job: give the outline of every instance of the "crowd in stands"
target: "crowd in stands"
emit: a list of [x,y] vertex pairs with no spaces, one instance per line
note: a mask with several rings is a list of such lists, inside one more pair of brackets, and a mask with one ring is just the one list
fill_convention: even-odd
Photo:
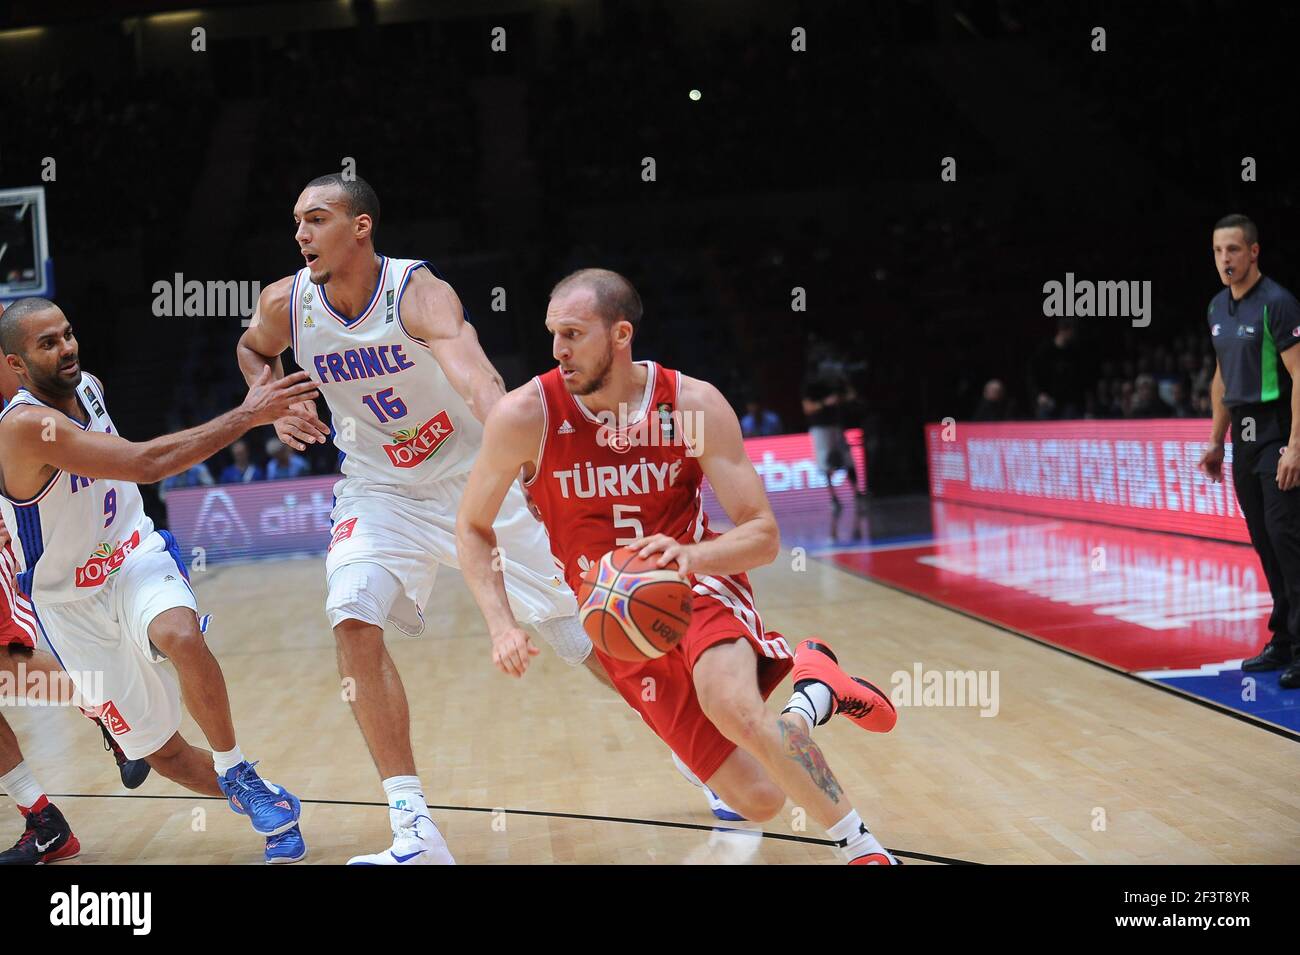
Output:
[[316,473],[332,473],[334,469],[326,467],[316,468],[308,457],[294,451],[275,436],[265,442],[265,463],[258,463],[250,449],[249,441],[241,439],[235,442],[220,455],[208,462],[197,464],[185,472],[165,479],[159,487],[160,498],[165,499],[167,492],[177,488],[212,486],[219,484],[239,484],[306,477]]
[[1024,391],[1018,394],[1001,377],[987,380],[970,420],[989,421],[1024,419],[1121,419],[1210,417],[1212,410],[1210,391],[1216,365],[1208,335],[1182,334],[1167,343],[1142,344],[1121,357],[1101,356],[1081,341],[1076,319],[1060,318],[1054,336],[1036,349],[1024,378]]

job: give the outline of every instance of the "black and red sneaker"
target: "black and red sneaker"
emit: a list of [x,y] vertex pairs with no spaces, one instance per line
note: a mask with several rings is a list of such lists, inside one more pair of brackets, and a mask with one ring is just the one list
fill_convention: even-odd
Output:
[[112,753],[118,766],[122,783],[127,789],[134,789],[139,787],[147,778],[150,772],[150,766],[145,759],[130,760],[110,733],[107,727],[101,719],[91,716],[90,719],[98,725],[102,733],[106,751]]
[[80,853],[80,843],[57,807],[43,797],[44,807],[26,812],[26,827],[23,834],[12,848],[0,854],[0,865],[35,865],[52,863],[73,858]]

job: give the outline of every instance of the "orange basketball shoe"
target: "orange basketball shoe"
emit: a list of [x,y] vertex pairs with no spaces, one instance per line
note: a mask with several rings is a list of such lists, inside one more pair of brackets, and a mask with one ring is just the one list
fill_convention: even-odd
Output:
[[885,693],[864,679],[851,676],[841,669],[834,653],[824,641],[815,638],[804,640],[797,645],[792,676],[797,690],[802,680],[820,681],[830,689],[834,706],[833,715],[842,714],[860,727],[873,732],[886,733],[893,729],[897,721],[897,712]]
[[872,853],[852,859],[846,864],[853,865],[903,865],[902,861],[894,857],[891,854],[887,853]]

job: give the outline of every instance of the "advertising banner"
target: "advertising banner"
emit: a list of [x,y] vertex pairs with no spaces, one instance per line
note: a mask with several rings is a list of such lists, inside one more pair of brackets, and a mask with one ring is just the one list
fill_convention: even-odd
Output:
[[[338,474],[300,479],[177,489],[167,493],[168,523],[188,562],[201,552],[207,563],[301,554],[324,554],[331,535],[329,516],[333,506],[333,490]],[[748,439],[745,447],[763,481],[778,519],[784,514],[827,509],[827,477],[817,469],[811,436],[804,433]],[[866,480],[861,430],[852,428],[845,433],[861,482]],[[706,482],[703,492],[705,506],[711,520],[726,520],[715,494]],[[837,489],[848,481],[842,471],[832,478]]]
[[1179,533],[1237,542],[1248,542],[1247,530],[1232,487],[1232,447],[1227,446],[1223,483],[1210,482],[1197,468],[1211,429],[1209,419],[1153,419],[1149,420],[928,424],[926,430],[930,488],[933,499],[1000,508],[1025,513],[1104,522],[1126,527]]

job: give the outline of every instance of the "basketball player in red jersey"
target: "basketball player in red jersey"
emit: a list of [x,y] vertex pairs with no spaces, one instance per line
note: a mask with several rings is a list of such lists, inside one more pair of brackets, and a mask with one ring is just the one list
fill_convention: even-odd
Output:
[[[777,815],[788,796],[822,824],[847,861],[859,864],[897,864],[853,809],[810,732],[839,712],[868,731],[888,732],[897,714],[880,690],[841,671],[825,642],[806,640],[792,654],[784,638],[763,628],[745,572],[772,562],[779,553],[779,532],[762,484],[745,451],[737,415],[714,386],[649,362],[633,362],[630,347],[642,311],[639,296],[624,276],[606,270],[584,269],[565,278],[553,289],[546,321],[558,366],[501,399],[488,416],[483,443],[459,509],[457,533],[460,565],[490,628],[502,670],[519,676],[537,651],[513,617],[499,571],[493,569],[493,519],[521,468],[569,584],[577,592],[583,570],[616,546],[627,544],[678,568],[695,591],[691,625],[679,645],[659,659],[631,664],[599,655],[620,693],[705,785],[748,819],[762,821]],[[709,531],[698,493],[707,476],[734,528],[721,534]],[[779,718],[770,716],[763,702],[792,668],[796,690]]]

